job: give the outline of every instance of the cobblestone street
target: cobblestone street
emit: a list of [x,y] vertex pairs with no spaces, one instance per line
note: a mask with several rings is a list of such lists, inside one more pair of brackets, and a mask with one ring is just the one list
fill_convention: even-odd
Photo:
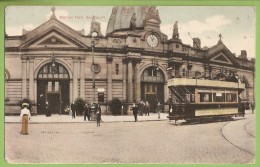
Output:
[[[250,163],[254,162],[254,125],[249,122],[254,121],[254,115],[247,115],[246,119],[239,119],[235,121],[207,123],[203,124],[193,124],[177,125],[167,120],[162,121],[134,122],[114,122],[102,123],[100,127],[96,127],[96,123],[60,123],[30,124],[29,129],[30,135],[20,135],[19,132],[21,125],[18,123],[5,123],[5,152],[6,160],[11,163],[175,163]],[[235,136],[236,130],[236,126],[240,121],[243,125],[245,129],[247,133],[241,138],[232,143],[227,135]],[[245,146],[238,143],[246,143],[248,148],[241,148]]]

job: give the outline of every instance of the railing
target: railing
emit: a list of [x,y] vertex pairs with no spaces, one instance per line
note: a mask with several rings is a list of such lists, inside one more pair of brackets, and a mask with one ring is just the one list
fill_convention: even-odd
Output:
[[205,73],[204,72],[192,71],[187,71],[186,69],[184,73],[182,70],[172,70],[170,71],[172,78],[201,78],[205,77]]

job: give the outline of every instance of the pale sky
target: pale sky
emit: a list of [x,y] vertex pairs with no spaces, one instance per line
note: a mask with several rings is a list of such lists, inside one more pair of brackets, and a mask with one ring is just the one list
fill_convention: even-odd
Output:
[[[221,33],[223,42],[230,50],[230,51],[238,56],[241,52],[241,50],[246,50],[249,58],[255,57],[255,21],[256,19],[254,7],[210,7],[205,6],[201,7],[189,6],[157,6],[160,16],[162,22],[160,27],[161,31],[167,35],[169,40],[172,36],[172,28],[175,21],[178,21],[179,32],[180,38],[184,44],[188,44],[192,46],[192,40],[188,33],[189,32],[193,38],[198,37],[200,38],[202,47],[206,46],[209,47],[216,45],[219,39],[218,35]],[[10,6],[6,8],[6,20],[5,24],[6,28],[6,33],[11,36],[14,35],[22,35],[22,29],[31,30],[46,22],[51,16],[51,6],[20,6],[18,7]],[[105,35],[108,21],[111,14],[112,8],[111,6],[103,7],[90,7],[86,6],[82,7],[80,6],[74,7],[56,6],[56,11],[55,12],[58,19],[72,28],[76,30],[84,29],[86,36],[89,32],[91,19],[93,15],[97,17],[97,21],[101,22],[101,30],[103,35]]]

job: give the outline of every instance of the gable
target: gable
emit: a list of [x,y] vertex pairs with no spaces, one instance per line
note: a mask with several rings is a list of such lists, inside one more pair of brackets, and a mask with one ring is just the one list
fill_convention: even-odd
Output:
[[22,48],[31,48],[36,47],[38,48],[50,46],[55,48],[55,47],[84,48],[89,48],[84,44],[84,40],[82,35],[78,32],[69,27],[56,19],[50,19],[50,20],[41,25],[33,30],[27,33],[23,38],[22,44],[19,46]]
[[229,56],[224,55],[226,54],[222,52],[214,56],[210,59],[210,61],[215,62],[227,64],[233,64],[232,61],[227,57]]
[[80,48],[81,46],[76,44],[73,40],[69,38],[64,35],[58,33],[54,31],[53,31],[49,33],[44,35],[41,37],[33,41],[26,46],[29,48],[44,48],[48,47],[55,48]]

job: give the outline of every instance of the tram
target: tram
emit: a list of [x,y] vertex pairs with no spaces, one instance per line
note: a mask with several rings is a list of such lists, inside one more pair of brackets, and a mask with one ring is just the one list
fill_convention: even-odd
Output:
[[230,118],[234,116],[244,116],[243,110],[240,109],[242,104],[240,100],[239,95],[245,88],[245,84],[238,82],[233,82],[214,80],[199,79],[181,78],[175,78],[168,80],[168,87],[171,91],[171,95],[177,102],[170,104],[169,116],[167,117],[171,120],[179,120],[183,119],[187,121],[196,119],[211,118]]

